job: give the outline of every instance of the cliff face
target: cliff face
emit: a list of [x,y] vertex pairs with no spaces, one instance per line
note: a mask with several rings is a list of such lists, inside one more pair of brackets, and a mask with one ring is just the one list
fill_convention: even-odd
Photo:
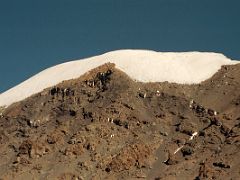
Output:
[[240,65],[223,66],[213,77],[200,84],[192,85],[181,85],[167,82],[159,83],[140,83],[134,81],[121,71],[115,68],[113,64],[106,64],[85,74],[79,78],[63,82],[53,87],[49,88],[22,101],[14,104],[5,109],[0,117],[0,176],[4,179],[29,179],[33,178],[42,179],[129,179],[141,178],[155,179],[209,179],[214,178],[219,179],[236,179],[240,177],[238,168],[240,155],[239,149],[240,125]]

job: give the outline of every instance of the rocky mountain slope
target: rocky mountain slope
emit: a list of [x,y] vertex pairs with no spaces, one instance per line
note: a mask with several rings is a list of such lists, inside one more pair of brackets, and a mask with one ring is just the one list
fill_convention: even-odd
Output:
[[0,117],[0,179],[172,179],[240,179],[240,150],[240,64],[223,66],[214,76],[200,84],[190,85],[183,85],[165,82],[159,83],[142,83],[134,81],[125,73],[114,67],[114,64],[108,63],[89,72],[76,79],[68,80],[34,95],[3,110]]

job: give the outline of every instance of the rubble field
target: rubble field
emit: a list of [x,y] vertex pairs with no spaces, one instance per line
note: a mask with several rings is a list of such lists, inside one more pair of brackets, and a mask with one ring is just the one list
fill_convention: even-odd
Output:
[[115,68],[114,64],[109,63],[92,70],[77,79],[65,81],[53,87],[49,88],[22,101],[1,110],[0,123],[0,179],[60,179],[79,180],[90,179],[94,180],[103,179],[153,179],[157,180],[164,179],[172,180],[177,179],[191,180],[214,179],[240,179],[240,64],[224,66],[211,78],[199,84],[185,85],[165,82],[161,83],[143,83],[134,81],[124,73]]

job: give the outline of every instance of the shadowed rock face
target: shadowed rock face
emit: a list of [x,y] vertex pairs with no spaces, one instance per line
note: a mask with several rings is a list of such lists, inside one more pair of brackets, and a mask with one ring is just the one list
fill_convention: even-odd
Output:
[[240,177],[239,170],[240,114],[240,65],[225,66],[209,80],[197,85],[182,85],[167,83],[139,83],[132,80],[127,75],[115,68],[113,64],[106,64],[89,72],[77,79],[66,81],[45,90],[5,109],[0,117],[0,177],[4,179],[29,179],[33,178],[44,179],[133,179],[141,178],[152,179],[231,179],[236,179]]

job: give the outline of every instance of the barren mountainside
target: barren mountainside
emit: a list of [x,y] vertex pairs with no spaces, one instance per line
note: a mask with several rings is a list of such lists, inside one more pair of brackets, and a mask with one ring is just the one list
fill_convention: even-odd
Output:
[[240,179],[240,173],[240,90],[240,64],[223,66],[215,75],[200,84],[186,85],[165,82],[159,83],[143,83],[134,81],[126,74],[117,68],[111,63],[107,63],[88,72],[76,79],[65,81],[53,87],[48,88],[22,101],[13,104],[2,111],[0,118],[0,178],[5,179],[112,179],[189,179],[193,180],[204,179]]

